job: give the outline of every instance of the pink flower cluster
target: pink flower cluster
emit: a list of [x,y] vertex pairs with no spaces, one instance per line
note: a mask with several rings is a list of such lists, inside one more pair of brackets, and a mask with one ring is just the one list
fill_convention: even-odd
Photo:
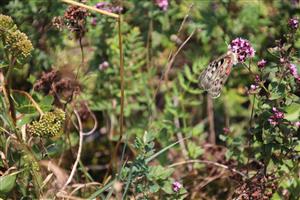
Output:
[[261,81],[259,75],[256,74],[255,76],[254,83],[255,84],[251,84],[250,87],[247,92],[248,96],[250,94],[257,94],[259,91],[260,87],[259,85]]
[[246,59],[250,57],[254,57],[255,53],[255,51],[254,49],[248,40],[240,38],[237,38],[233,40],[228,47],[228,49],[232,51],[232,52],[237,54],[238,61],[242,63],[245,62]]
[[290,19],[289,19],[288,23],[291,28],[293,29],[297,29],[299,25],[299,22],[297,18],[292,18]]
[[289,70],[292,76],[298,80],[300,80],[300,76],[298,75],[297,68],[295,64],[290,64],[288,65],[289,69]]
[[270,124],[274,126],[278,124],[280,120],[282,120],[284,117],[284,113],[278,110],[277,108],[273,107],[272,110],[273,114],[268,120]]
[[257,63],[258,68],[262,69],[263,68],[264,68],[267,62],[265,62],[267,61],[263,59],[261,60]]
[[178,192],[181,188],[182,186],[178,181],[174,181],[172,184],[172,188],[174,192]]
[[99,67],[98,67],[100,71],[104,71],[105,70],[109,67],[109,63],[106,61],[102,62],[100,65],[99,63]]
[[169,3],[168,0],[155,0],[156,5],[164,11],[166,11],[168,7]]

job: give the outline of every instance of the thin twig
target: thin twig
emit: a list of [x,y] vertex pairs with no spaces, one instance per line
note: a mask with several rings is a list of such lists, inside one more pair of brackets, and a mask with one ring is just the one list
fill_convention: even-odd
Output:
[[171,68],[178,54],[181,50],[191,38],[194,34],[196,29],[195,28],[192,32],[184,42],[182,43],[174,54],[173,56],[172,54],[171,60],[168,62],[166,70],[164,76],[165,74],[165,81],[168,81],[168,75]]
[[[176,117],[174,118],[174,122],[176,129],[179,131],[175,134],[177,135],[178,142],[179,140],[180,147],[182,151],[184,157],[187,161],[189,159],[188,154],[188,152],[185,144],[183,138],[182,132],[178,130],[180,130],[180,122],[178,117]],[[179,103],[178,97],[175,96],[173,99],[174,108],[175,107],[177,107]],[[188,165],[188,169],[191,170],[192,168],[192,166],[190,165]]]
[[92,117],[94,121],[94,126],[91,130],[87,132],[83,132],[83,135],[86,136],[90,135],[90,134],[94,133],[98,126],[98,122],[94,113],[90,110],[88,106],[86,104],[87,109]]
[[[194,30],[187,39],[183,42],[174,55],[172,57],[173,51],[171,51],[168,57],[168,61],[166,69],[162,75],[161,76],[158,82],[158,86],[155,89],[153,97],[153,101],[151,102],[155,102],[154,99],[155,99],[157,95],[162,82],[165,78],[165,81],[167,81],[167,74],[168,74],[171,67],[177,55],[184,46],[190,39],[194,33],[196,31]],[[179,35],[181,31],[184,24],[185,23],[191,8],[192,8],[193,4],[191,4],[187,13],[187,14],[183,20],[179,29],[178,28],[177,36]],[[153,115],[152,117],[151,115],[148,123],[148,127],[150,125],[153,119]],[[151,107],[151,105],[148,106]]]
[[59,197],[63,199],[78,200],[86,200],[82,198],[81,198],[68,195],[66,195],[61,192],[59,192],[58,194],[57,192],[57,197]]
[[179,29],[177,33],[178,36],[179,34],[183,28],[186,21],[189,16],[190,11],[194,5],[193,2],[189,7],[188,11],[183,20]]
[[35,108],[36,108],[40,115],[44,115],[44,113],[41,109],[40,107],[32,97],[31,95],[24,91],[18,90],[13,90],[13,92],[14,92],[25,95],[32,103]]
[[[119,17],[118,24],[118,35],[119,43],[120,69],[120,75],[121,93],[121,97],[120,102],[121,100],[120,111],[120,116],[119,120],[120,128],[119,138],[116,147],[115,147],[112,161],[115,162],[117,162],[116,158],[119,146],[120,146],[123,137],[124,115],[124,92],[125,88],[124,77],[124,64],[123,45],[123,41],[121,25],[122,21],[121,17]],[[117,167],[117,163],[115,163],[116,165]]]
[[[248,150],[249,151],[251,146],[253,137],[251,137],[252,135],[251,130],[253,118],[254,114],[255,106],[256,95],[254,94],[253,98],[253,102],[252,106],[250,119],[249,122],[248,136],[249,138],[248,137],[248,142],[247,147],[248,145]],[[249,175],[249,167],[248,167],[250,160],[250,153],[248,152],[247,165],[247,170],[246,174]]]
[[83,129],[81,120],[79,115],[77,111],[75,109],[74,112],[76,116],[78,122],[79,130],[79,146],[77,156],[71,172],[71,174],[70,174],[68,179],[64,185],[61,189],[60,191],[63,191],[66,187],[72,180],[76,170],[78,164],[80,159],[82,149],[83,139]]
[[89,182],[91,183],[81,184],[75,184],[71,186],[76,188],[69,194],[71,195],[75,194],[74,193],[82,188],[85,188],[91,186],[99,186],[100,185],[101,187],[101,184],[97,182]]
[[177,166],[191,163],[199,163],[208,164],[223,168],[238,174],[242,176],[243,177],[247,178],[247,175],[235,169],[233,169],[227,166],[220,163],[214,162],[215,161],[201,160],[187,160],[189,161],[184,161],[175,163],[168,166],[168,168],[172,168]]
[[119,15],[114,13],[113,13],[103,10],[93,7],[80,3],[76,2],[72,0],[61,0],[62,2],[70,4],[76,6],[82,7],[87,9],[90,10],[97,12],[101,14],[105,15],[118,19],[119,17]]
[[214,125],[214,116],[213,105],[213,101],[209,95],[207,95],[207,113],[208,117],[209,131],[208,139],[209,143],[214,144],[216,144],[216,137]]

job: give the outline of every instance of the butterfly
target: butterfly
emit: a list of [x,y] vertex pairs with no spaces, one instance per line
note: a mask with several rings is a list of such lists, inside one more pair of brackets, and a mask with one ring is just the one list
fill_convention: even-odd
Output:
[[209,95],[213,98],[217,98],[220,96],[221,90],[230,74],[231,70],[233,66],[234,65],[238,63],[237,54],[229,50],[227,53],[216,59],[209,64],[206,69],[202,72],[201,73],[199,77],[199,85],[203,90],[207,91]]

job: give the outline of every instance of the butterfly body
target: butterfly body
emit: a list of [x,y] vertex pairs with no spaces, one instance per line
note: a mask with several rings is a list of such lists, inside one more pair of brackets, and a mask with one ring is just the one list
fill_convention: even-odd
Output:
[[236,54],[230,51],[227,52],[227,53],[222,56],[211,62],[205,70],[200,74],[199,79],[199,83],[200,87],[207,91],[209,95],[213,98],[216,98],[220,96],[220,94],[221,90],[227,79],[230,73],[233,66],[234,65],[238,63]]

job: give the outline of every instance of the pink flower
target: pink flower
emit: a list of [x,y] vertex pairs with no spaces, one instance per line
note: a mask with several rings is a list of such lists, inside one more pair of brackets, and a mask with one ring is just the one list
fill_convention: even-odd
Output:
[[255,94],[256,94],[260,91],[258,91],[259,87],[257,84],[252,84],[251,83],[250,88],[247,92],[248,95]]
[[293,29],[297,29],[299,25],[299,23],[298,18],[292,18],[290,19],[289,19],[288,23],[291,28]]
[[156,3],[158,7],[162,9],[164,11],[166,11],[168,7],[169,3],[168,4],[168,0],[155,0]]
[[97,3],[95,7],[99,9],[102,9],[106,6],[108,6],[108,3],[106,2],[100,2],[98,3]]
[[259,75],[255,75],[255,83],[259,83],[261,81]]
[[108,68],[109,67],[109,63],[106,61],[102,62],[99,66],[99,70],[102,71]]
[[182,187],[182,186],[178,181],[174,181],[172,184],[172,188],[174,192],[178,192]]
[[261,60],[257,63],[257,66],[260,68],[264,68],[267,62],[263,59]]
[[298,121],[293,124],[297,127],[300,127],[300,121]]
[[251,84],[250,88],[251,90],[255,90],[259,87],[257,85]]
[[224,127],[223,130],[224,133],[226,134],[230,133],[230,128],[226,127]]
[[279,123],[277,121],[271,118],[268,119],[268,120],[271,125],[275,126]]
[[233,40],[228,47],[229,50],[237,54],[238,61],[242,63],[245,62],[246,59],[250,57],[254,57],[255,53],[255,51],[253,47],[252,46],[249,41],[241,38],[237,38]]
[[278,122],[284,118],[284,113],[278,110],[277,108],[273,107],[272,110],[273,114],[268,120],[270,124],[274,126],[280,123]]
[[296,65],[294,64],[289,64],[289,68],[291,75],[292,75],[297,79],[298,78],[298,74]]

